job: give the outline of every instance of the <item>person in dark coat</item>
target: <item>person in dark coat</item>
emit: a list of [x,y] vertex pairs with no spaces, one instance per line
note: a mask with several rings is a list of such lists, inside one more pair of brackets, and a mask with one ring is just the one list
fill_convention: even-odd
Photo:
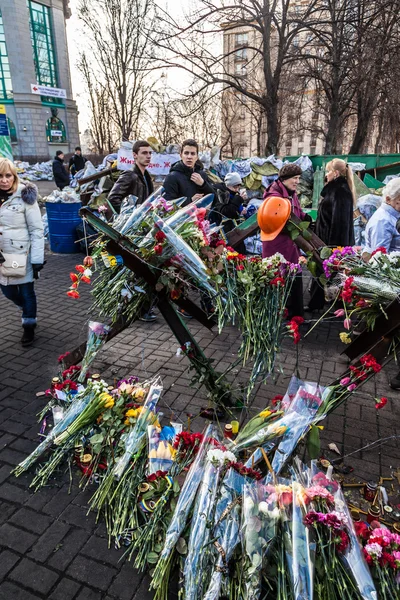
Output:
[[187,197],[186,201],[182,206],[186,205],[193,201],[196,201],[205,195],[214,193],[214,189],[208,180],[207,176],[203,169],[202,163],[198,159],[198,145],[196,141],[192,139],[188,139],[183,142],[180,156],[181,160],[171,166],[170,172],[166,177],[163,185],[165,192],[163,197],[167,200],[173,200],[182,197]]
[[70,158],[69,163],[69,169],[71,174],[74,175],[83,169],[87,160],[82,154],[81,149],[78,145],[75,149],[75,154]]
[[69,175],[64,165],[64,153],[61,151],[57,151],[55,157],[53,161],[52,167],[54,179],[57,186],[60,190],[69,185],[70,181]]
[[152,150],[148,142],[143,140],[138,140],[133,146],[133,156],[135,164],[132,170],[123,171],[111,190],[108,196],[108,201],[117,213],[119,213],[123,199],[130,195],[135,195],[138,199],[137,204],[139,205],[143,203],[145,199],[153,193],[154,189],[153,182],[147,168],[151,162]]
[[[245,205],[247,202],[247,197],[245,193],[241,194],[240,189],[242,185],[242,179],[238,173],[233,172],[226,175],[223,183],[214,184],[213,187],[216,193],[209,216],[209,221],[217,225],[222,224],[224,233],[227,233],[236,227],[237,223],[235,222],[240,216],[246,212]],[[236,247],[237,251],[243,254],[247,253],[243,242]]]
[[[317,236],[323,240],[327,246],[335,247],[340,246],[351,246],[355,245],[354,226],[354,217],[353,213],[356,201],[356,197],[352,170],[344,160],[335,158],[326,165],[326,184],[322,190],[315,230]],[[314,280],[310,289],[311,297],[306,310],[312,311],[322,309],[325,303],[324,290],[319,281]]]
[[[280,169],[278,179],[271,184],[266,190],[264,194],[264,199],[272,197],[279,197],[289,199],[291,203],[292,213],[302,220],[310,220],[310,217],[303,212],[296,191],[299,183],[302,170],[297,164],[291,163],[287,163]],[[298,263],[300,252],[298,247],[288,234],[283,229],[273,241],[262,241],[262,254],[263,258],[269,257],[277,253],[282,254],[286,260],[292,263]],[[289,314],[289,319],[293,316],[303,316],[304,310],[302,276],[300,272],[296,277],[293,283],[287,306]]]

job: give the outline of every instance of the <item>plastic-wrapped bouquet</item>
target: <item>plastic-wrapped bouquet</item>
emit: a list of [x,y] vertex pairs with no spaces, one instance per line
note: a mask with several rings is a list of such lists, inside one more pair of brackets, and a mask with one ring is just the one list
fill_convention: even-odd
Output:
[[88,369],[93,362],[102,345],[103,345],[110,330],[109,326],[99,322],[89,321],[89,331],[85,354],[82,360],[81,369],[78,380],[80,382],[84,382]]

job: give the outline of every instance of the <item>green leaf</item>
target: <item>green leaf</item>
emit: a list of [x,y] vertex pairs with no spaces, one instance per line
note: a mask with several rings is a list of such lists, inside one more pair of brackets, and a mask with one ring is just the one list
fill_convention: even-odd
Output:
[[307,449],[311,460],[314,460],[320,457],[320,431],[318,427],[313,424],[307,438]]
[[320,258],[324,260],[330,257],[333,251],[331,248],[327,247],[323,247],[320,252]]
[[299,222],[298,227],[304,231],[307,230],[310,224],[308,221],[305,221],[300,223]]
[[310,241],[312,239],[312,235],[308,230],[304,230],[302,233],[303,238],[308,241]]
[[290,236],[292,240],[294,240],[300,235],[300,231],[298,230],[294,230],[290,232]]
[[173,491],[175,494],[179,493],[180,489],[179,483],[175,480],[173,484]]
[[100,444],[103,442],[104,438],[103,434],[99,434],[101,433],[93,435],[90,439],[90,443],[93,445],[94,444]]
[[159,555],[155,552],[149,552],[149,554],[147,556],[147,562],[150,564],[156,564],[158,561]]
[[307,267],[311,274],[315,277],[317,277],[318,270],[317,269],[317,265],[315,261],[313,260],[309,260],[307,264]]
[[327,278],[324,274],[319,277],[319,280],[322,286],[324,286],[328,283],[328,279]]

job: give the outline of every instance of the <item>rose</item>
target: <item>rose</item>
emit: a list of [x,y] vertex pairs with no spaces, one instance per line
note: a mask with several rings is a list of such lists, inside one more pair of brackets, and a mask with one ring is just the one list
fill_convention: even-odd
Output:
[[167,237],[163,231],[159,231],[155,234],[155,238],[157,242],[163,242],[166,238]]
[[154,250],[155,254],[160,255],[162,254],[163,250],[163,246],[160,244],[158,244],[154,246]]

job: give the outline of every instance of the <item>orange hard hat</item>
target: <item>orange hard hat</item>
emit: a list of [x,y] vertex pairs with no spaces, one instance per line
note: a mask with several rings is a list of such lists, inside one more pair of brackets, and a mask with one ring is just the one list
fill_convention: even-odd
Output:
[[258,224],[261,230],[261,241],[273,241],[283,229],[291,214],[291,204],[289,200],[285,198],[272,196],[266,199],[260,207],[257,214]]

